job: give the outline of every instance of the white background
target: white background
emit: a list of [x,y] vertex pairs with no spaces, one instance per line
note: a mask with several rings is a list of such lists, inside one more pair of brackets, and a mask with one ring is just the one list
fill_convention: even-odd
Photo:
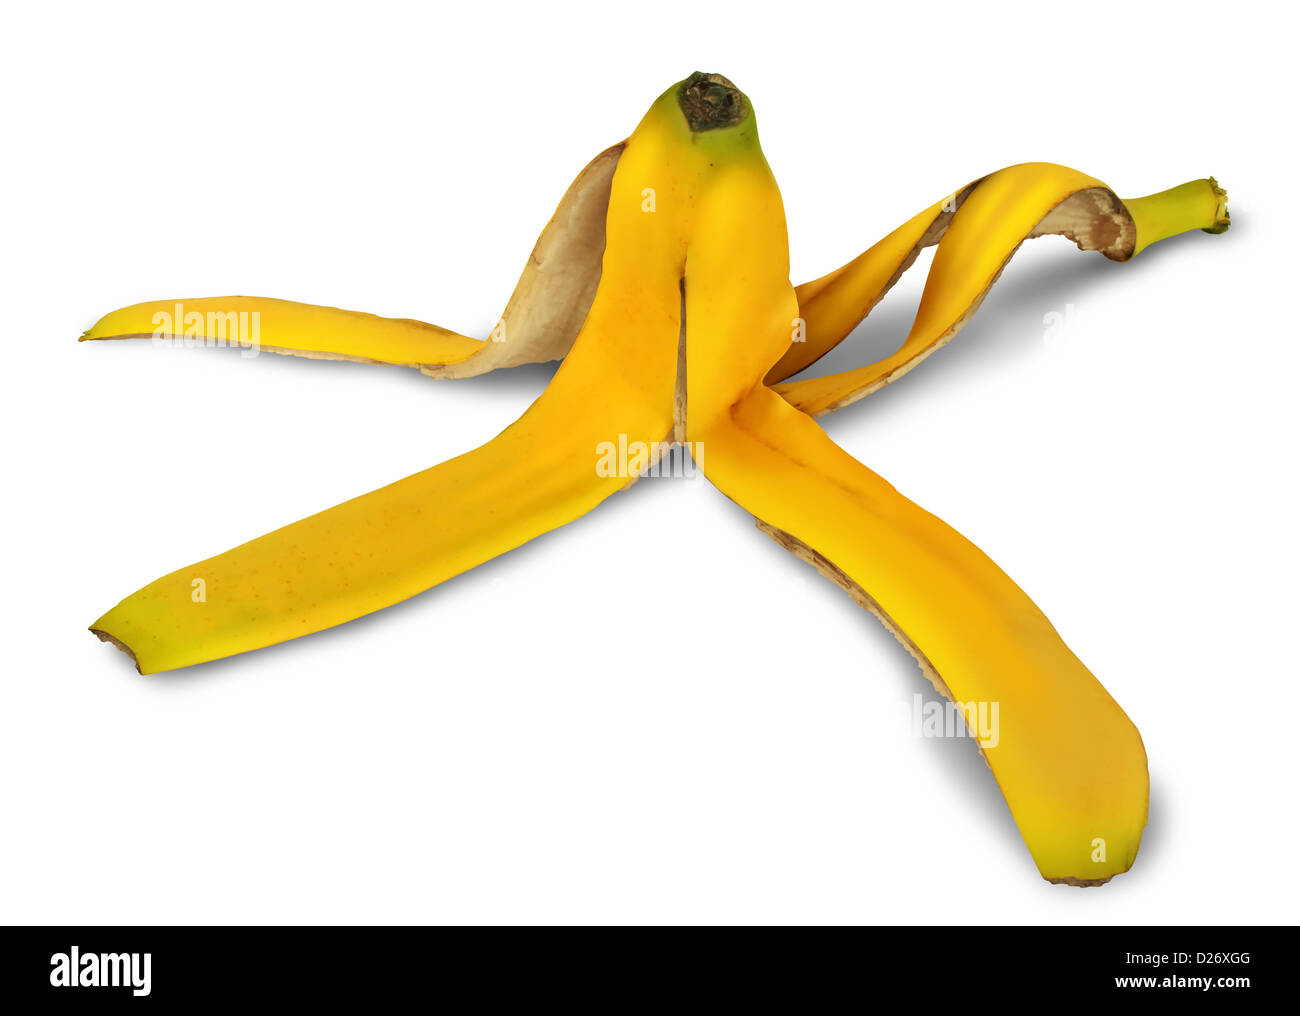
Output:
[[[4,584],[0,746],[0,921],[21,922],[1270,922],[1295,920],[1294,381],[1296,369],[1292,14],[1279,4],[1049,7],[971,5],[394,5],[9,5],[3,29]],[[104,311],[146,299],[248,293],[410,316],[486,335],[561,192],[592,153],[625,136],[664,87],[696,69],[726,73],[752,98],[789,215],[794,281],[824,273],[969,179],[1020,160],[1060,161],[1137,196],[1213,172],[1232,195],[1233,230],[1174,239],[1121,266],[1053,237],[1027,245],[957,342],[897,384],[825,422],[835,440],[976,542],[1030,593],[1142,730],[1151,763],[1151,818],[1134,871],[1095,891],[1043,883],[972,743],[914,739],[905,720],[915,694],[933,697],[912,660],[866,612],[763,535],[704,480],[647,480],[585,518],[398,607],[316,636],[216,664],[144,678],[85,626],[145,581],[490,440],[546,383],[548,367],[441,384],[405,369],[74,341]],[[904,335],[928,257],[824,368],[841,369],[883,354]],[[1075,309],[1067,336],[1047,341],[1044,316]]]

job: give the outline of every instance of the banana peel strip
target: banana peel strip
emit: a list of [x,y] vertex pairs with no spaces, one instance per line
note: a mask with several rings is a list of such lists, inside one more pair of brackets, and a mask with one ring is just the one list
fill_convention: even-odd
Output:
[[131,305],[107,314],[83,334],[82,340],[152,338],[218,345],[230,344],[234,330],[253,313],[258,314],[258,351],[317,359],[411,366],[434,378],[467,378],[505,367],[562,359],[569,351],[588,314],[600,280],[610,186],[623,146],[620,142],[597,155],[571,184],[533,249],[501,318],[486,341],[418,320],[395,318],[271,298],[240,296],[154,301]]
[[[131,654],[142,674],[188,666],[321,630],[405,599],[584,514],[633,481],[671,439],[685,440],[706,476],[781,545],[815,566],[893,630],[937,688],[958,704],[999,703],[1002,735],[980,744],[1042,876],[1057,883],[1098,885],[1133,864],[1146,820],[1148,785],[1145,753],[1137,729],[1023,591],[977,548],[838,447],[812,418],[873,391],[952,337],[1025,237],[1058,232],[1120,261],[1172,231],[1226,225],[1221,190],[1204,180],[1125,205],[1098,181],[1062,167],[1028,163],[986,177],[912,219],[852,263],[795,291],[788,282],[788,244],[780,195],[758,145],[749,101],[724,78],[697,74],[663,93],[628,141],[602,154],[571,187],[512,298],[530,352],[506,353],[431,326],[317,308],[285,310],[283,352],[412,364],[440,376],[469,376],[523,355],[565,357],[549,386],[517,422],[478,449],[164,577],[128,597],[93,624],[92,631]],[[911,333],[894,357],[832,378],[776,384],[842,341],[928,243],[938,249]],[[624,472],[596,468],[598,449],[630,440],[650,450]],[[109,314],[86,338],[133,335],[151,304]],[[553,306],[530,317],[530,303],[552,304],[590,287],[593,296],[567,317]],[[810,344],[794,350],[788,322],[803,313]],[[646,187],[660,195],[655,215],[644,214]],[[190,597],[196,578],[206,585],[201,606]],[[601,251],[593,277],[590,254],[597,232]]]
[[[1041,874],[1050,881],[1095,886],[1128,869],[1136,856],[1148,814],[1147,758],[1137,728],[1065,643],[1029,597],[979,549],[841,449],[810,416],[797,409],[761,381],[788,346],[788,318],[800,308],[788,281],[787,238],[776,184],[755,172],[731,173],[724,196],[700,204],[687,260],[685,278],[686,436],[703,474],[725,495],[754,516],[761,530],[844,588],[897,636],[938,690],[961,707]],[[997,705],[998,722],[990,730],[977,722]]]
[[[833,442],[815,421],[764,387],[742,402],[727,421],[703,434],[705,475],[725,494],[756,517],[760,530],[843,588],[897,637],[939,692],[961,707],[1041,874],[1050,881],[1097,886],[1133,864],[1147,817],[1147,761],[1141,737],[1129,718],[1068,647],[1029,597],[979,549],[936,517],[910,501]],[[991,714],[998,720],[990,729],[978,722]]]
[[[477,449],[155,580],[94,621],[91,631],[129,653],[143,675],[223,658],[328,628],[400,602],[583,515],[630,482],[627,477],[598,475],[592,450],[627,433],[666,435],[672,428],[671,412],[656,414],[646,396],[647,376],[629,378],[595,368],[591,360],[565,361],[553,381],[522,417],[491,441]],[[670,371],[660,384],[670,396],[674,377]],[[191,601],[195,588],[203,589],[202,602]]]
[[[1229,226],[1225,193],[1211,177],[1145,197],[1123,201],[1102,182],[1072,169],[1048,163],[1029,163],[1009,167],[978,180],[913,217],[852,262],[796,290],[806,327],[805,341],[793,343],[766,378],[786,400],[815,417],[847,406],[899,377],[951,340],[974,314],[1024,240],[1046,235],[1063,235],[1083,250],[1095,250],[1114,261],[1126,261],[1154,242],[1191,229],[1221,232]],[[864,367],[818,378],[782,383],[833,349],[870,313],[925,248],[938,244],[911,330],[896,353]]]

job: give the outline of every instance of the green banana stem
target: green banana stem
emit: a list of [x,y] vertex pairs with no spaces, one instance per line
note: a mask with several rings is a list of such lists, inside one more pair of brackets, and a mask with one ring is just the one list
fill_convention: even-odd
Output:
[[1189,182],[1142,198],[1128,199],[1125,203],[1135,223],[1137,236],[1135,254],[1154,243],[1188,230],[1201,229],[1210,233],[1223,233],[1229,228],[1230,220],[1226,205],[1227,196],[1214,177]]

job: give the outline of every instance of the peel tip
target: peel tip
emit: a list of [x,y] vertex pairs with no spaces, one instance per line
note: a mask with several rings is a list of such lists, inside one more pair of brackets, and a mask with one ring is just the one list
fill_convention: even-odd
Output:
[[1098,887],[1107,884],[1114,876],[1110,875],[1102,878],[1092,879],[1081,879],[1071,876],[1047,878],[1048,883],[1058,885],[1066,885],[1081,888],[1089,888]]
[[88,630],[99,638],[101,642],[109,643],[124,653],[129,656],[138,673],[143,676],[144,672],[134,651],[124,642],[107,632],[92,626]]

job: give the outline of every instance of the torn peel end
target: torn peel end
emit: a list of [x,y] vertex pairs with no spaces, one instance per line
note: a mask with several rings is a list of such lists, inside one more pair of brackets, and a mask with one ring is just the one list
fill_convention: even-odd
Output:
[[1098,864],[1105,870],[1109,868],[1108,873],[1089,876],[1078,874],[1061,874],[1061,871],[1080,870],[1079,866],[1059,862],[1050,864],[1046,867],[1040,865],[1038,869],[1042,879],[1054,885],[1063,885],[1080,888],[1090,888],[1105,885],[1117,876],[1123,875],[1131,871],[1137,860],[1150,812],[1143,820],[1141,828],[1137,831],[1135,845],[1130,849],[1125,851],[1122,866],[1109,867],[1104,860]]
[[91,627],[89,631],[98,637],[101,642],[109,643],[124,653],[129,656],[138,673],[144,675],[144,671],[135,652],[126,643],[102,629]]
[[1098,887],[1106,884],[1115,876],[1108,876],[1096,879],[1079,879],[1072,876],[1065,876],[1067,877],[1048,878],[1047,881],[1052,884],[1085,888]]
[[1216,235],[1226,232],[1230,228],[1231,222],[1230,215],[1227,207],[1228,197],[1226,190],[1219,185],[1215,177],[1211,176],[1205,180],[1216,199],[1215,214],[1215,220],[1212,225],[1202,227],[1203,232]]
[[1097,251],[1109,260],[1123,262],[1130,260],[1138,250],[1139,230],[1131,212],[1117,195],[1106,186],[1088,186],[1071,193],[1052,208],[1028,235],[1029,239],[1047,235],[1058,235],[1070,240],[1082,251]]

